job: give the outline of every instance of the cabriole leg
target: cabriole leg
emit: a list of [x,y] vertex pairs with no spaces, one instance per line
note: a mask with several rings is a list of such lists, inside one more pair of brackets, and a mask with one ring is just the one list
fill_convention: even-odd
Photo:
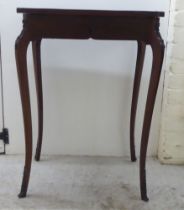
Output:
[[145,167],[146,163],[146,157],[148,142],[152,117],[155,101],[157,91],[161,72],[164,54],[164,45],[163,41],[159,35],[155,35],[151,43],[151,46],[153,54],[153,58],[151,74],[148,92],[145,110],[143,125],[141,142],[140,157],[140,180],[141,196],[142,200],[147,201],[149,200],[147,196],[146,179],[146,171]]
[[29,86],[28,80],[27,65],[27,48],[29,43],[29,39],[27,35],[23,31],[16,41],[15,50],[17,68],[19,84],[21,98],[23,115],[24,126],[25,138],[25,164],[22,183],[21,190],[19,196],[19,198],[26,197],[27,189],[28,187],[31,168],[32,156],[32,132],[31,111],[30,103]]
[[37,98],[38,116],[38,134],[37,145],[36,149],[35,160],[38,161],[40,160],[41,151],[43,134],[43,98],[42,85],[42,81],[41,64],[41,55],[40,51],[41,40],[35,40],[37,41],[33,41],[32,44],[33,57],[34,65],[35,78],[36,86]]
[[131,161],[136,161],[135,146],[135,138],[134,134],[135,130],[135,122],[137,106],[139,91],[141,78],[142,74],[143,64],[144,64],[145,50],[146,46],[144,42],[140,41],[138,41],[137,57],[135,74],[134,81],[133,91],[132,98],[131,112],[130,121],[130,145]]

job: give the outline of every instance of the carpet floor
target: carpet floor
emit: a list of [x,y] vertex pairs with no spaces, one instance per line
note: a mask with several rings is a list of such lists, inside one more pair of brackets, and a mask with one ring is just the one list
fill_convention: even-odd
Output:
[[161,165],[156,159],[150,158],[147,161],[147,178],[149,202],[144,202],[140,200],[139,183],[139,162],[131,163],[128,158],[104,157],[86,157],[64,156],[43,156],[40,162],[33,161],[30,182],[27,197],[20,199],[17,196],[20,190],[24,161],[24,156],[9,155],[4,156],[0,156],[0,210],[12,209],[25,210],[59,209],[64,210],[184,210],[184,166]]

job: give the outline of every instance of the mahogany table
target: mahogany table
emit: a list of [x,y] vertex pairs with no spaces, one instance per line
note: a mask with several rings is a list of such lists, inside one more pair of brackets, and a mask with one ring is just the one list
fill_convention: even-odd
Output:
[[148,91],[143,124],[140,152],[140,188],[142,201],[148,201],[146,183],[146,173],[145,169],[147,148],[152,117],[162,66],[164,54],[164,44],[159,31],[159,18],[164,16],[163,12],[129,11],[113,11],[91,10],[69,10],[47,9],[18,8],[17,13],[23,13],[23,28],[21,33],[17,39],[15,46],[16,60],[20,92],[23,112],[25,139],[25,164],[21,190],[19,196],[20,198],[26,196],[30,176],[32,157],[32,126],[29,89],[26,56],[29,43],[32,42],[33,55],[38,105],[38,139],[35,159],[39,162],[41,150],[43,127],[43,106],[42,83],[41,69],[40,46],[41,40],[50,38],[69,39],[89,39],[89,38],[101,40],[136,40],[138,45],[138,49],[135,74],[132,101],[130,121],[130,144],[131,160],[136,161],[134,138],[134,130],[137,105],[140,83],[144,61],[146,45],[150,45],[152,49],[153,55],[152,67]]

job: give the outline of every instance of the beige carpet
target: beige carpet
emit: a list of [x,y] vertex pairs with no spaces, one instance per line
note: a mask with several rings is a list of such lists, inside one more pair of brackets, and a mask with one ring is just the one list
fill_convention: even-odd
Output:
[[157,160],[151,159],[147,160],[148,193],[150,200],[147,204],[140,200],[139,190],[138,163],[131,163],[128,159],[122,158],[82,157],[58,156],[43,156],[41,162],[33,162],[30,184],[27,198],[21,199],[17,197],[20,187],[24,160],[24,156],[0,156],[0,209],[22,209],[26,210],[31,209],[36,209],[40,210],[44,209],[81,210],[163,210],[184,210],[184,166],[173,166],[161,165]]

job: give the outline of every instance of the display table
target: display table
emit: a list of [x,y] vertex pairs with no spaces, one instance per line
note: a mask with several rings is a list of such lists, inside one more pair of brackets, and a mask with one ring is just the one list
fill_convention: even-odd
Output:
[[130,120],[130,142],[131,160],[136,161],[134,138],[134,132],[136,112],[141,78],[144,60],[146,45],[150,45],[153,53],[153,58],[151,74],[150,78],[146,105],[145,110],[140,151],[140,187],[142,200],[148,201],[146,186],[146,173],[145,169],[147,148],[152,117],[161,71],[164,54],[164,43],[159,32],[159,18],[164,16],[163,12],[126,11],[112,11],[90,10],[72,10],[44,9],[18,8],[17,13],[23,13],[23,28],[21,33],[17,39],[15,47],[17,68],[24,120],[25,144],[26,151],[25,164],[21,190],[19,197],[26,197],[30,174],[32,158],[32,127],[30,101],[26,56],[29,43],[32,42],[36,85],[38,106],[38,139],[35,160],[40,160],[41,147],[42,143],[43,123],[43,105],[42,82],[41,70],[40,45],[42,39],[88,39],[90,38],[100,40],[136,40],[138,45],[138,50],[135,74],[132,101]]

